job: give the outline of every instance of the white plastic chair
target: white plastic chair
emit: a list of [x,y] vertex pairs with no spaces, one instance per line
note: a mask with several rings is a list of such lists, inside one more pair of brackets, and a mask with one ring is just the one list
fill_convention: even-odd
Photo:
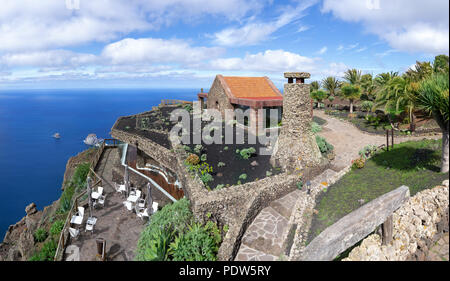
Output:
[[141,191],[140,190],[136,190],[136,195],[139,199],[141,195]]
[[133,209],[133,207],[132,202],[128,201],[124,201],[123,203],[125,207],[126,207],[128,211],[132,211]]
[[84,207],[78,207],[78,216],[83,217],[84,217]]
[[145,200],[141,198],[141,200],[140,198],[137,202],[137,206],[141,208],[144,208],[145,207],[145,203],[146,201]]
[[106,198],[106,195],[101,195],[97,201],[97,203],[103,206],[104,206]]
[[79,230],[74,228],[69,227],[69,233],[72,238],[77,238],[79,234]]
[[103,187],[99,186],[97,190],[97,191],[101,196],[103,193]]
[[155,202],[155,200],[152,204],[153,213],[157,212],[158,210],[158,202]]
[[94,217],[87,219],[86,225],[85,232],[87,231],[91,231],[92,235],[94,231],[94,227],[96,223],[97,219]]

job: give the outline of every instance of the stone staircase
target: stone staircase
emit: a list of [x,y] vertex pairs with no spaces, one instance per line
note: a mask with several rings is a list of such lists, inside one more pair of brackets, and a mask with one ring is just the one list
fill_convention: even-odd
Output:
[[[235,261],[272,261],[282,259],[283,256],[287,256],[292,245],[293,239],[292,235],[296,225],[293,224],[294,207],[301,196],[306,196],[306,190],[301,190],[297,189],[288,194],[272,202],[258,214],[252,223],[247,229],[242,239],[240,248],[236,256]],[[314,178],[311,182],[311,190],[313,190],[314,196],[329,185],[330,181],[333,181],[338,173],[328,168],[321,174]]]

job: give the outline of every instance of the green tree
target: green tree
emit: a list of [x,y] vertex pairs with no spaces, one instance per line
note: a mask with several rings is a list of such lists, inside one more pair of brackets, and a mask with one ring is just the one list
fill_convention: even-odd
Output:
[[443,73],[448,75],[449,73],[449,56],[445,55],[439,55],[435,57],[433,64],[433,69],[434,73]]
[[334,96],[338,94],[339,89],[341,85],[341,82],[334,77],[332,76],[330,76],[324,79],[323,78],[322,84],[324,89],[327,90],[330,96]]
[[320,103],[325,99],[328,97],[328,93],[322,90],[316,90],[310,93],[311,97],[312,98],[318,101],[317,106],[318,108]]
[[362,89],[361,100],[371,101],[374,100],[375,85],[371,74],[366,74],[361,76],[361,87]]
[[314,91],[318,90],[320,87],[320,83],[318,81],[314,81],[310,83],[310,93],[312,93]]
[[433,68],[430,62],[422,62],[416,61],[416,64],[412,67],[407,70],[405,74],[406,80],[407,78],[410,82],[411,81],[419,82],[426,78],[429,78],[433,73]]
[[418,108],[419,108],[430,114],[436,121],[440,127],[443,135],[442,140],[442,153],[441,172],[445,173],[449,171],[449,77],[444,74],[436,74],[427,79],[422,81],[417,95],[414,101]]
[[353,85],[348,83],[344,83],[341,87],[341,95],[345,98],[349,100],[350,104],[350,113],[353,113],[353,105],[354,101],[358,100],[361,95],[361,87],[358,85]]
[[348,69],[344,74],[343,79],[348,83],[352,85],[359,85],[361,84],[362,74],[360,70],[354,69]]

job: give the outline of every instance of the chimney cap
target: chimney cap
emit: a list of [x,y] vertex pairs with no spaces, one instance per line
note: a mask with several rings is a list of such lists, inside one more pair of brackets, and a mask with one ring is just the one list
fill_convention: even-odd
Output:
[[285,72],[284,75],[285,78],[302,78],[306,79],[311,77],[310,73],[304,72]]

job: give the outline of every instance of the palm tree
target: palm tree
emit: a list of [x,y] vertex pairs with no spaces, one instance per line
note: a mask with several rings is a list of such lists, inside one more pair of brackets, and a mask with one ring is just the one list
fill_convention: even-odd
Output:
[[310,93],[311,93],[318,90],[320,87],[320,83],[318,81],[314,81],[310,83]]
[[373,93],[374,94],[376,88],[374,82],[373,78],[371,74],[366,74],[361,76],[361,80],[362,94],[361,99],[364,100],[368,100],[370,101],[374,99]]
[[445,55],[439,55],[435,57],[433,64],[433,69],[434,73],[446,73],[448,76],[449,72],[449,56]]
[[359,98],[361,95],[361,87],[358,85],[353,85],[349,83],[344,83],[341,87],[341,95],[345,98],[349,100],[350,104],[350,114],[354,113],[353,112],[353,104],[355,100],[359,99]]
[[432,77],[421,82],[418,94],[414,100],[415,104],[421,109],[430,114],[436,121],[440,127],[443,133],[442,144],[442,153],[441,172],[445,173],[449,171],[449,79],[447,75],[443,74],[434,74]]
[[335,96],[337,93],[341,85],[341,82],[334,77],[332,76],[330,76],[322,80],[322,82],[323,88],[327,90],[330,96]]
[[347,81],[349,84],[354,85],[359,85],[361,82],[362,75],[360,70],[354,69],[348,69],[345,73],[344,71],[344,75],[343,79]]
[[433,73],[433,68],[430,62],[422,62],[416,61],[416,63],[413,68],[409,68],[406,72],[405,74],[407,78],[411,81],[419,82],[426,78],[429,78]]

